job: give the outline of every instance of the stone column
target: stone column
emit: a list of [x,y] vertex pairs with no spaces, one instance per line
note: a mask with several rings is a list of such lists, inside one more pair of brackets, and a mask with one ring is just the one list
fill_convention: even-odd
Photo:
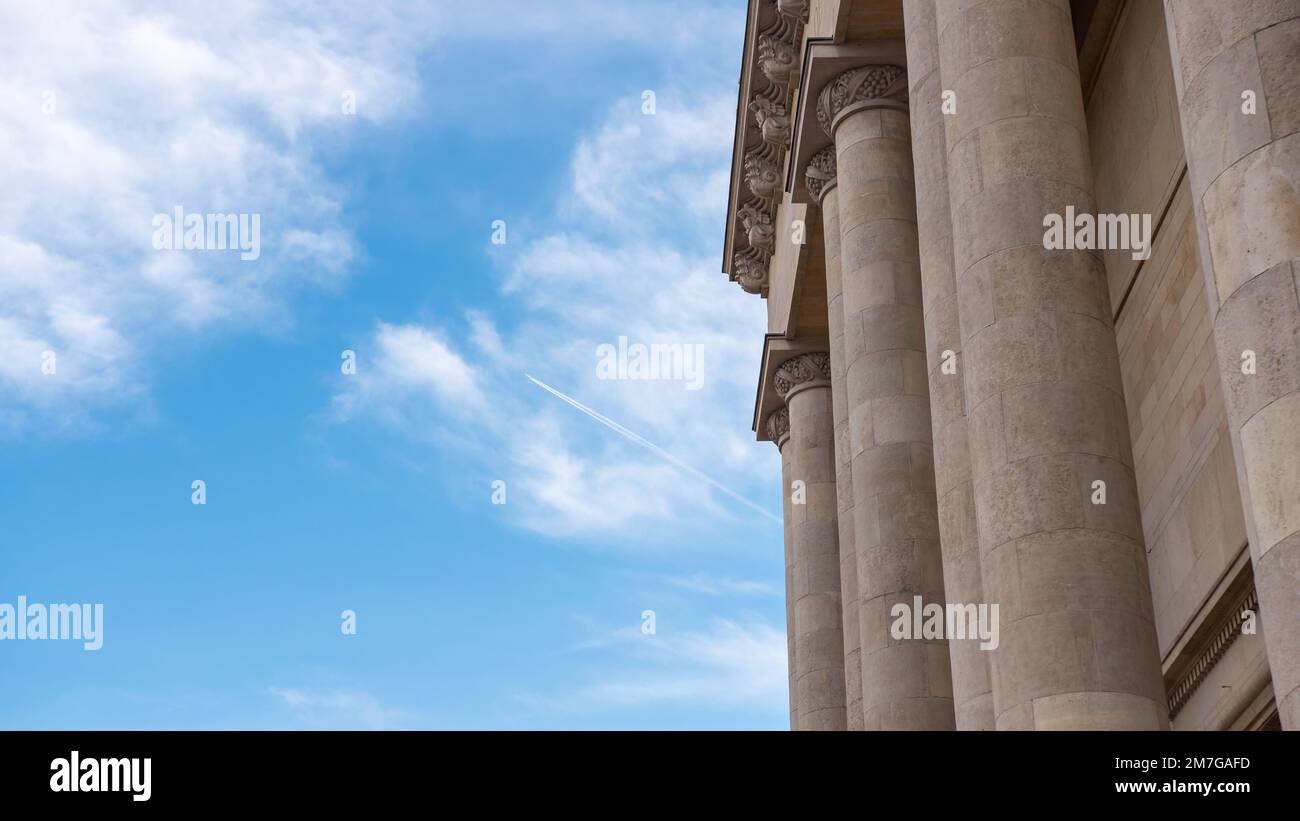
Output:
[[1209,0],[1165,1],[1165,11],[1204,273],[1250,543],[1263,633],[1282,727],[1300,730],[1300,97],[1295,90],[1300,71],[1300,0],[1240,0],[1228,4]]
[[798,726],[800,730],[846,730],[846,711],[838,533],[829,358],[826,353],[806,353],[784,362],[774,375],[775,387],[789,410],[791,460],[793,477],[790,520],[793,524],[796,672]]
[[[1077,214],[1095,212],[1083,103],[1069,8],[1063,0],[984,0],[978,3],[937,3],[941,84],[955,93],[956,112],[946,123],[950,202],[971,458],[984,594],[999,606],[1000,644],[990,654],[996,729],[1155,729],[1168,727],[1122,385],[1102,260],[1096,251],[1044,249],[1044,218],[1073,206]],[[1093,503],[1096,496],[1104,481],[1105,503]]]
[[[893,66],[868,66],[839,75],[820,92],[816,116],[835,144],[847,407],[858,584],[864,725],[866,729],[952,729],[954,725],[949,657],[945,640],[891,635],[900,604],[912,611],[916,599],[942,607],[944,597],[936,507],[924,333],[907,106],[890,96],[905,93],[903,69]],[[901,619],[910,627],[910,614]]]
[[[962,348],[953,260],[942,91],[939,74],[935,0],[903,0],[906,41],[921,278],[926,343],[944,591],[949,604],[987,604],[980,575],[979,550],[969,456],[965,394],[959,363]],[[956,723],[958,730],[992,730],[994,726],[988,656],[977,641],[948,639]]]
[[834,429],[837,502],[843,628],[844,632],[847,715],[847,729],[863,730],[863,720],[856,556],[853,516],[853,491],[848,426],[848,409],[845,381],[842,292],[838,206],[835,188],[835,154],[833,146],[828,146],[813,157],[806,171],[807,186],[820,208],[823,223],[825,271],[827,292],[831,386]]
[[766,421],[768,437],[778,447],[781,457],[785,572],[785,595],[787,638],[789,717],[791,731],[798,729],[797,715],[796,662],[794,608],[795,595],[794,586],[794,543],[791,498],[791,486],[794,479],[794,472],[791,455],[792,449],[788,447],[789,439],[789,416],[787,408],[780,408],[769,415]]

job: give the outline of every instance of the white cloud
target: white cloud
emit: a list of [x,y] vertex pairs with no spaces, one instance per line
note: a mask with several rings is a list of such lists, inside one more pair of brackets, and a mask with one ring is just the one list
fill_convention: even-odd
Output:
[[720,222],[720,209],[725,207],[728,182],[730,139],[735,113],[734,93],[704,97],[668,92],[656,97],[656,114],[642,114],[640,99],[622,101],[596,135],[580,143],[574,155],[573,194],[582,207],[608,223],[608,227],[638,234],[677,220],[684,214],[712,228]]
[[622,0],[565,0],[563,7],[516,0],[478,0],[478,2],[444,4],[439,16],[443,28],[456,30],[468,38],[521,41],[535,50],[581,43],[591,48],[610,47],[633,44],[662,51],[681,49],[682,45],[713,36],[721,28],[737,29],[737,6],[693,0]]
[[666,464],[629,459],[612,447],[583,453],[572,447],[553,421],[532,426],[516,443],[517,451],[512,454],[520,478],[517,499],[525,500],[520,522],[525,526],[554,537],[589,536],[596,533],[634,533],[641,524],[652,520],[662,525],[677,524],[683,517],[679,511],[699,512],[698,484]]
[[397,385],[428,392],[444,402],[468,404],[472,408],[482,406],[483,400],[472,369],[435,334],[424,328],[409,326],[393,326],[381,324],[375,338],[378,348],[379,377],[389,385]]
[[470,340],[479,352],[492,362],[497,363],[504,363],[509,359],[500,336],[491,318],[482,312],[476,311],[469,311],[466,318],[471,328]]
[[[92,4],[52,1],[6,5],[0,25],[0,152],[5,156],[5,196],[0,199],[0,351],[0,426],[21,429],[34,412],[65,427],[107,405],[129,403],[147,394],[149,353],[162,337],[234,324],[283,323],[284,300],[296,287],[337,283],[354,253],[350,231],[341,218],[343,195],[328,182],[313,156],[320,141],[343,139],[356,119],[382,123],[402,114],[416,100],[415,57],[431,24],[418,4],[317,6],[254,0],[224,4],[217,14],[207,1],[156,5],[119,0]],[[152,246],[152,217],[178,206],[195,213],[260,213],[262,258],[241,263],[237,253],[157,251]],[[56,374],[42,374],[39,354],[46,349],[58,354]],[[343,117],[340,98],[346,90],[357,95],[356,118]]]
[[778,711],[788,702],[786,632],[762,621],[741,622],[728,619],[714,619],[706,629],[673,634],[663,631],[645,636],[636,628],[625,629],[582,648],[603,652],[626,651],[632,658],[618,665],[619,672],[605,675],[562,698],[527,698],[523,699],[559,712],[606,707],[648,706],[671,703]]
[[[629,102],[615,104],[604,124],[576,147],[573,156],[569,214],[555,230],[523,248],[507,273],[505,291],[529,305],[528,320],[505,335],[507,348],[537,352],[529,366],[536,377],[587,404],[729,486],[752,494],[753,478],[769,466],[746,432],[765,316],[762,301],[742,293],[719,272],[720,237],[730,153],[728,120],[734,115],[734,99],[704,91],[689,98],[660,94],[658,114],[647,116]],[[599,450],[600,468],[577,472],[563,498],[585,493],[592,504],[553,505],[568,532],[634,530],[648,521],[697,523],[711,517],[751,514],[715,496],[707,487],[629,445]],[[595,352],[600,344],[616,345],[621,335],[634,343],[696,345],[703,355],[703,390],[691,391],[680,381],[614,381],[598,379]],[[535,464],[540,470],[547,460],[571,466],[592,455],[591,441],[609,441],[591,420],[563,416],[562,435]],[[641,486],[606,492],[622,480]],[[612,499],[627,516],[613,515],[606,503]]]
[[[358,120],[381,124],[428,111],[417,78],[431,56],[459,67],[463,51],[489,44],[521,56],[457,78],[465,99],[439,93],[438,114],[470,129],[512,109],[502,94],[571,94],[568,82],[550,82],[558,53],[571,68],[599,53],[648,53],[674,67],[688,57],[695,76],[682,95],[660,87],[658,115],[639,122],[639,89],[599,134],[579,149],[574,188],[585,210],[613,224],[635,218],[633,197],[646,214],[667,203],[702,216],[720,202],[726,174],[710,159],[708,171],[682,164],[727,130],[725,105],[696,106],[698,90],[721,74],[721,101],[734,74],[734,58],[699,60],[720,29],[740,30],[731,4],[673,0],[653,4],[574,0],[563,11],[520,0],[430,4],[408,0],[361,4],[263,0],[234,0],[215,13],[207,0],[182,0],[161,6],[139,0],[105,0],[90,6],[70,0],[6,5],[0,17],[0,148],[6,159],[5,197],[0,199],[0,343],[10,360],[0,366],[0,431],[18,429],[35,417],[71,428],[109,406],[147,400],[152,353],[158,346],[237,325],[281,328],[288,320],[287,301],[297,288],[336,285],[359,252],[342,215],[347,194],[330,183],[316,158],[318,147],[346,137]],[[242,264],[221,253],[154,251],[149,219],[178,205],[195,212],[258,213],[263,216],[263,256]],[[41,375],[39,355],[49,349],[60,356],[56,377]],[[342,117],[343,94],[355,94],[356,117]],[[485,107],[477,82],[492,86],[495,104]],[[664,173],[654,191],[643,187],[657,169]],[[644,261],[653,243],[630,249]],[[702,180],[713,191],[691,191]]]
[[685,576],[661,576],[662,580],[670,585],[694,592],[710,595],[775,596],[779,596],[783,594],[766,582],[713,577],[703,573],[696,573]]
[[[500,412],[485,397],[482,386],[484,375],[478,372],[455,350],[440,331],[417,325],[392,325],[380,322],[367,344],[356,350],[356,374],[348,375],[332,400],[334,418],[340,422],[373,417],[415,439],[446,447],[450,443],[464,444],[472,434],[493,430],[500,425]],[[454,428],[457,435],[447,435]]]
[[297,719],[311,727],[329,729],[392,729],[404,719],[404,713],[383,707],[373,695],[363,692],[338,691],[328,692],[314,692],[293,688],[272,688],[268,691],[294,712]]
[[[469,421],[491,451],[481,457],[497,476],[506,473],[500,458],[508,459],[512,510],[521,525],[550,535],[666,539],[671,530],[646,530],[649,523],[699,535],[701,524],[757,515],[716,494],[706,483],[635,447],[523,380],[527,372],[602,413],[740,493],[754,495],[755,477],[772,475],[776,454],[756,446],[747,430],[765,315],[763,301],[742,292],[719,272],[720,237],[730,153],[729,124],[735,98],[711,92],[688,97],[665,93],[654,116],[625,101],[613,105],[604,123],[575,146],[562,217],[549,231],[521,246],[505,264],[502,295],[525,312],[505,326],[485,310],[469,312],[466,329],[411,326],[410,335],[431,334],[447,367],[470,371],[459,378],[481,390],[485,403]],[[702,357],[702,390],[687,390],[687,381],[616,381],[598,379],[596,350],[603,344],[617,345],[620,336],[634,343],[691,345]],[[390,421],[401,417],[410,430],[409,367],[400,369],[383,364],[374,379],[345,390],[341,400],[353,416],[369,411]],[[447,412],[434,401],[426,407],[428,428]],[[379,332],[371,346],[385,349],[385,332]]]

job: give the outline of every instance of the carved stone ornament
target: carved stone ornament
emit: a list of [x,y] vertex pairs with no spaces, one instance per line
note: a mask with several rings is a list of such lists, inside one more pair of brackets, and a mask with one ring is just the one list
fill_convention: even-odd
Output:
[[829,354],[824,352],[815,352],[802,354],[784,362],[777,370],[774,376],[774,384],[779,395],[785,399],[793,389],[808,382],[819,381],[830,382],[831,374]]
[[766,78],[773,84],[783,86],[789,83],[797,65],[797,56],[794,45],[773,35],[763,35],[758,38],[758,66]]
[[813,155],[805,171],[805,179],[808,190],[816,200],[820,203],[825,189],[835,182],[836,174],[836,158],[835,147],[832,143]]
[[789,416],[788,409],[783,407],[768,415],[766,422],[766,428],[768,437],[773,443],[778,443],[780,439],[789,433]]
[[790,145],[791,135],[791,123],[784,106],[774,102],[764,96],[758,96],[750,104],[749,108],[754,114],[764,141],[785,148]]
[[768,254],[774,253],[775,247],[775,232],[770,214],[751,202],[739,208],[738,215],[746,231],[750,246]]
[[777,9],[780,14],[790,17],[796,18],[803,22],[807,22],[809,7],[809,0],[777,0]]
[[735,253],[733,261],[733,277],[741,286],[744,291],[753,294],[760,294],[767,284],[768,278],[768,259],[759,256],[753,248]]
[[780,180],[780,174],[776,163],[772,158],[765,156],[761,153],[751,153],[745,156],[744,167],[744,173],[747,184],[754,195],[762,199],[769,200],[775,196]]
[[833,136],[831,127],[835,117],[846,107],[860,101],[872,99],[890,99],[900,102],[907,102],[906,74],[903,68],[893,65],[869,65],[843,72],[824,87],[819,95],[817,113],[819,123],[828,136]]
[[749,62],[742,69],[742,85],[748,89],[749,100],[738,125],[742,147],[739,153],[741,185],[731,215],[729,276],[749,293],[764,294],[768,284],[770,262],[776,248],[774,224],[784,188],[784,169],[792,138],[791,98],[799,75],[803,28],[809,15],[809,0],[757,0],[752,50],[748,51]]

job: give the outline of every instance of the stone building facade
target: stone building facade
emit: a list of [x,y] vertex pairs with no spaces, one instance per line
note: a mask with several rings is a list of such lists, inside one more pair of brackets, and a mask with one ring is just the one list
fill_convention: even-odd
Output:
[[769,309],[752,426],[781,450],[792,729],[1300,729],[1300,0],[750,0],[744,46],[723,270]]

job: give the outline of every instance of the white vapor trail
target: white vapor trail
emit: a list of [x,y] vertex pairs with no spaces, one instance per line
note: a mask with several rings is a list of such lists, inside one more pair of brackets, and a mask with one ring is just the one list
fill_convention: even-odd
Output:
[[741,503],[780,524],[782,520],[765,509],[735,492],[641,436],[576,400],[549,386],[528,374],[524,374],[529,380],[543,389],[639,445],[656,454],[680,469],[706,482]]

